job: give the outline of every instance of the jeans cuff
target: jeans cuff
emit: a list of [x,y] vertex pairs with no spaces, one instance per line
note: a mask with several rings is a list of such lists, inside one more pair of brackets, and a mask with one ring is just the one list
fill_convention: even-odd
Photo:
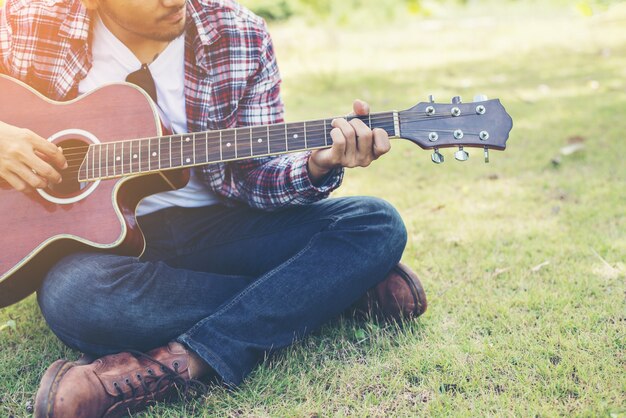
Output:
[[240,384],[243,379],[237,378],[232,368],[222,361],[214,352],[204,345],[196,341],[189,334],[184,334],[175,339],[176,341],[184,345],[203,359],[222,379],[224,384],[234,387]]

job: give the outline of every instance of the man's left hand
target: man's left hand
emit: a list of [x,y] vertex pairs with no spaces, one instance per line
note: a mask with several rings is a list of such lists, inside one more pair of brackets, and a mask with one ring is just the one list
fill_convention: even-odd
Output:
[[[331,134],[333,144],[331,148],[315,150],[310,156],[308,162],[309,176],[314,184],[320,181],[328,172],[337,167],[367,167],[375,160],[389,151],[391,147],[387,132],[379,128],[372,130],[362,121],[356,118],[348,122],[345,118],[333,119]],[[363,101],[355,100],[353,106],[354,114],[360,116],[369,114],[369,105]]]

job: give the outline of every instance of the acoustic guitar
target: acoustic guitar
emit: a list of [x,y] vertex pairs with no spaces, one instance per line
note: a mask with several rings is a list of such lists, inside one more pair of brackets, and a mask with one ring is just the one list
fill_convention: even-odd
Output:
[[[142,255],[146,242],[135,218],[136,207],[145,196],[182,187],[189,181],[189,167],[332,147],[330,134],[332,118],[274,125],[243,127],[178,135],[164,134],[155,104],[142,89],[126,83],[108,85],[68,102],[51,101],[20,81],[0,74],[0,120],[11,125],[27,128],[63,148],[69,167],[62,171],[63,182],[28,194],[19,192],[0,178],[0,308],[16,303],[36,290],[51,267],[64,256],[79,251],[97,251],[136,256]],[[513,122],[498,99],[464,103],[457,97],[449,103],[423,102],[407,110],[376,113],[357,117],[372,128],[383,128],[391,137],[410,140],[424,149],[433,149],[432,159],[436,164],[444,161],[440,148],[457,147],[455,157],[462,162],[468,158],[467,146],[480,148],[488,160],[489,149],[504,150]]]

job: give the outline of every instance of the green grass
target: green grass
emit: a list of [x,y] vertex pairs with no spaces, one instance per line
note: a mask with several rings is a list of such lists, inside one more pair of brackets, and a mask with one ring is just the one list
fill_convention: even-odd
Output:
[[[485,165],[475,150],[467,163],[456,162],[448,150],[444,166],[432,165],[428,153],[404,140],[394,140],[392,151],[368,168],[350,170],[336,196],[373,195],[387,199],[399,209],[409,230],[409,242],[403,260],[415,268],[425,284],[430,304],[427,315],[402,327],[340,319],[262,365],[234,393],[219,389],[188,405],[158,406],[142,416],[452,416],[624,416],[626,412],[626,162],[625,116],[626,97],[626,10],[622,7],[586,20],[567,10],[548,10],[516,4],[505,8],[473,8],[451,11],[447,17],[387,27],[368,26],[369,31],[303,27],[294,22],[272,28],[285,82],[284,91],[290,121],[347,113],[355,96],[369,101],[375,111],[408,108],[432,93],[443,102],[458,93],[467,100],[480,91],[501,99],[515,121],[506,152],[492,152],[491,164]],[[0,325],[14,318],[18,331],[0,330],[0,416],[25,416],[46,365],[60,357],[77,357],[50,334],[32,297],[0,312]],[[584,150],[551,163],[572,136],[584,137]]]

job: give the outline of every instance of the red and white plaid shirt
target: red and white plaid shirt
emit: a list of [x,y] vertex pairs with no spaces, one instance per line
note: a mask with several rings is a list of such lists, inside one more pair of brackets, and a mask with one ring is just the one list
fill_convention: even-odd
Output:
[[[191,132],[222,129],[238,126],[261,125],[283,122],[283,105],[279,95],[280,77],[271,40],[264,21],[242,6],[233,1],[187,0],[187,13],[190,23],[185,38],[185,93],[188,127]],[[91,69],[90,31],[91,17],[80,0],[8,0],[0,14],[0,72],[23,81],[53,100],[66,101],[76,97],[79,83]],[[204,179],[212,190],[229,206],[238,201],[267,211],[290,205],[309,204],[326,197],[341,184],[344,169],[335,169],[319,188],[311,184],[306,165],[310,152],[208,165],[203,170]],[[0,100],[7,100],[0,91]]]

